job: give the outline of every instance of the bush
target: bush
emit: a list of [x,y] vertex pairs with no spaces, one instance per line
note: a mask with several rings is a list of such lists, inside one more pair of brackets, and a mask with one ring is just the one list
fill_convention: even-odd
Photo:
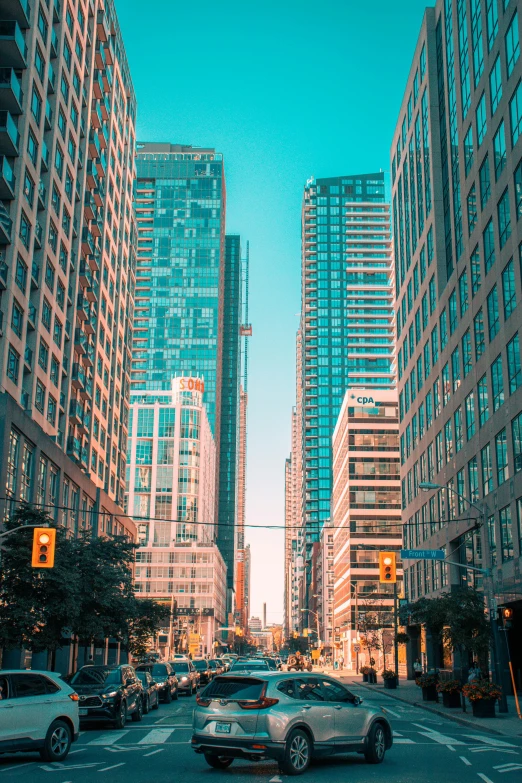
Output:
[[432,674],[423,674],[414,680],[418,686],[422,688],[426,688],[431,687],[437,685],[437,679],[436,675]]
[[404,632],[398,632],[396,636],[396,640],[398,644],[405,644],[409,642],[410,638],[408,634]]
[[455,679],[450,679],[445,681],[437,683],[436,687],[438,692],[447,693],[459,692],[462,690],[462,686],[460,682]]
[[395,679],[395,675],[396,676],[394,671],[389,669],[384,669],[382,672],[382,676],[384,680],[391,679]]
[[360,670],[361,673],[364,674],[368,674],[370,671],[370,667],[368,666],[362,666]]
[[464,685],[462,689],[463,693],[472,702],[481,700],[500,699],[502,692],[500,686],[497,685],[486,680],[478,680]]

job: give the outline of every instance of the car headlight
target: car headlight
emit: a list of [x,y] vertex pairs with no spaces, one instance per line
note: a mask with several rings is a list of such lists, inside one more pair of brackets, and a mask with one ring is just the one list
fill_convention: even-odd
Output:
[[117,691],[113,691],[105,694],[102,694],[102,698],[105,699],[111,699],[117,696]]
[[158,682],[156,683],[158,687],[164,687],[166,683],[165,681],[161,681],[163,682]]
[[188,680],[188,677],[186,676],[182,676],[181,679],[182,683],[183,682]]

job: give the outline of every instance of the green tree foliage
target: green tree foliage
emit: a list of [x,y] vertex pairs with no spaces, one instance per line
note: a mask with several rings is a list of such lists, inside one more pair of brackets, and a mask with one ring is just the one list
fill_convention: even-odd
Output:
[[150,641],[160,629],[169,623],[170,608],[149,599],[137,599],[133,597],[132,602],[129,606],[129,610],[132,605],[132,614],[128,619],[123,641],[126,648],[133,656],[138,657],[144,656],[150,648]]

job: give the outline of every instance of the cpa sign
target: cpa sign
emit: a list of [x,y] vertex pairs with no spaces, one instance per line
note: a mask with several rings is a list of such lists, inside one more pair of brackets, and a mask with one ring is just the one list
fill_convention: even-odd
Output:
[[375,404],[374,401],[373,397],[357,397],[356,401],[357,401],[358,404],[363,404],[361,405],[368,404]]

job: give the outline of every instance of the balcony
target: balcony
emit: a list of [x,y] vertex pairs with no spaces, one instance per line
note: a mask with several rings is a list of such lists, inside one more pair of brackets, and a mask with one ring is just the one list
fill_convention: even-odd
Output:
[[99,129],[103,124],[103,118],[101,113],[101,109],[99,103],[93,101],[91,113],[91,126],[95,129]]
[[21,86],[21,82],[18,78],[13,68],[0,68],[0,107],[8,111],[13,115],[18,115],[22,113],[23,93]]
[[11,243],[12,221],[10,217],[9,212],[6,206],[0,200],[0,245],[6,245]]
[[98,207],[95,202],[93,194],[88,191],[85,193],[84,206],[84,213],[85,219],[89,221],[95,219],[98,211]]
[[86,381],[86,377],[85,372],[82,366],[78,363],[74,363],[72,370],[72,377],[71,382],[74,388],[81,390],[79,391],[85,390]]
[[99,184],[98,179],[98,174],[95,161],[91,159],[87,161],[87,167],[86,171],[87,177],[87,187],[92,190],[98,187]]
[[99,272],[101,267],[101,253],[95,253],[88,257],[88,262],[91,269],[93,273]]
[[59,0],[54,0],[53,5],[53,23],[56,24],[60,21],[61,11],[61,4]]
[[71,333],[71,321],[68,319],[66,319],[64,332],[66,341],[70,341]]
[[19,25],[22,29],[27,29],[30,25],[31,8],[29,4],[28,0],[0,0],[0,17],[4,19],[9,19],[17,21]]
[[81,450],[81,440],[72,436],[67,437],[67,445],[66,449],[67,455],[76,460],[80,460]]
[[7,283],[8,273],[9,269],[6,262],[2,259],[2,254],[0,254],[0,269],[0,290],[7,290]]
[[100,141],[97,132],[92,129],[89,133],[89,154],[91,159],[95,159],[101,157],[101,150]]
[[96,330],[96,314],[94,310],[89,312],[89,313],[87,318],[84,323],[84,329],[87,334],[91,336],[95,334]]
[[97,15],[96,28],[97,39],[105,43],[109,40],[110,32],[108,21],[103,11],[98,11]]
[[112,69],[108,66],[102,73],[102,77],[104,89],[104,93],[110,93],[112,86]]
[[105,69],[107,66],[107,60],[105,52],[103,47],[98,43],[95,54],[95,63],[97,68],[101,69]]
[[24,368],[23,370],[25,374],[32,372],[33,366],[33,350],[28,346],[26,346],[24,354]]
[[89,343],[87,335],[80,329],[76,327],[75,332],[74,343],[76,352],[81,355],[86,353]]
[[50,157],[49,150],[45,142],[46,141],[42,141],[41,150],[41,167],[43,171],[48,172],[49,170],[49,163]]
[[95,360],[95,349],[93,343],[87,343],[87,350],[82,359],[85,366],[89,368],[93,368]]
[[101,112],[102,116],[105,121],[109,119],[110,113],[110,101],[109,97],[105,95],[102,99],[101,102]]
[[18,69],[25,69],[27,66],[27,48],[24,37],[19,25],[16,21],[0,21],[0,66]]
[[98,132],[98,136],[100,144],[102,150],[106,150],[108,146],[109,140],[109,134],[106,125],[103,125]]
[[4,328],[4,315],[3,311],[0,310],[0,337],[3,336]]
[[47,190],[45,184],[41,180],[38,185],[38,206],[37,204],[38,211],[44,210],[46,208],[47,194]]
[[37,307],[31,302],[28,308],[28,317],[27,322],[28,326],[28,330],[34,331],[36,327],[37,321]]
[[90,222],[89,229],[94,238],[101,238],[102,234],[103,223],[101,219],[95,219]]
[[69,374],[69,359],[67,356],[63,356],[62,361],[62,367],[63,375],[66,376]]
[[31,270],[31,289],[35,290],[39,288],[40,280],[40,275],[41,271],[40,266],[37,262],[33,260]]
[[13,169],[5,156],[0,156],[0,199],[9,201],[14,199],[14,195],[16,180]]
[[53,111],[51,106],[49,100],[46,101],[45,116],[44,127],[46,131],[51,130],[53,121]]
[[94,240],[88,228],[84,227],[82,230],[82,251],[84,255],[93,255],[95,250],[95,245]]
[[59,48],[59,41],[58,36],[54,27],[53,26],[51,36],[51,58],[53,59],[58,56]]
[[43,228],[38,219],[35,224],[34,235],[34,242],[37,247],[41,249],[43,240]]
[[83,295],[83,293],[78,293],[77,302],[77,312],[76,314],[80,321],[86,321],[89,315],[89,304],[87,300]]
[[48,81],[47,94],[54,94],[56,89],[56,75],[53,67],[50,61],[48,71]]
[[90,268],[88,264],[85,260],[81,260],[79,270],[79,277],[80,283],[84,286],[93,286],[95,282],[93,275]]
[[101,72],[99,69],[95,69],[93,79],[93,91],[96,98],[101,99],[104,97],[104,86]]
[[70,399],[69,415],[71,423],[76,426],[80,426],[83,422],[84,418],[84,412],[83,407],[78,400],[74,399]]

